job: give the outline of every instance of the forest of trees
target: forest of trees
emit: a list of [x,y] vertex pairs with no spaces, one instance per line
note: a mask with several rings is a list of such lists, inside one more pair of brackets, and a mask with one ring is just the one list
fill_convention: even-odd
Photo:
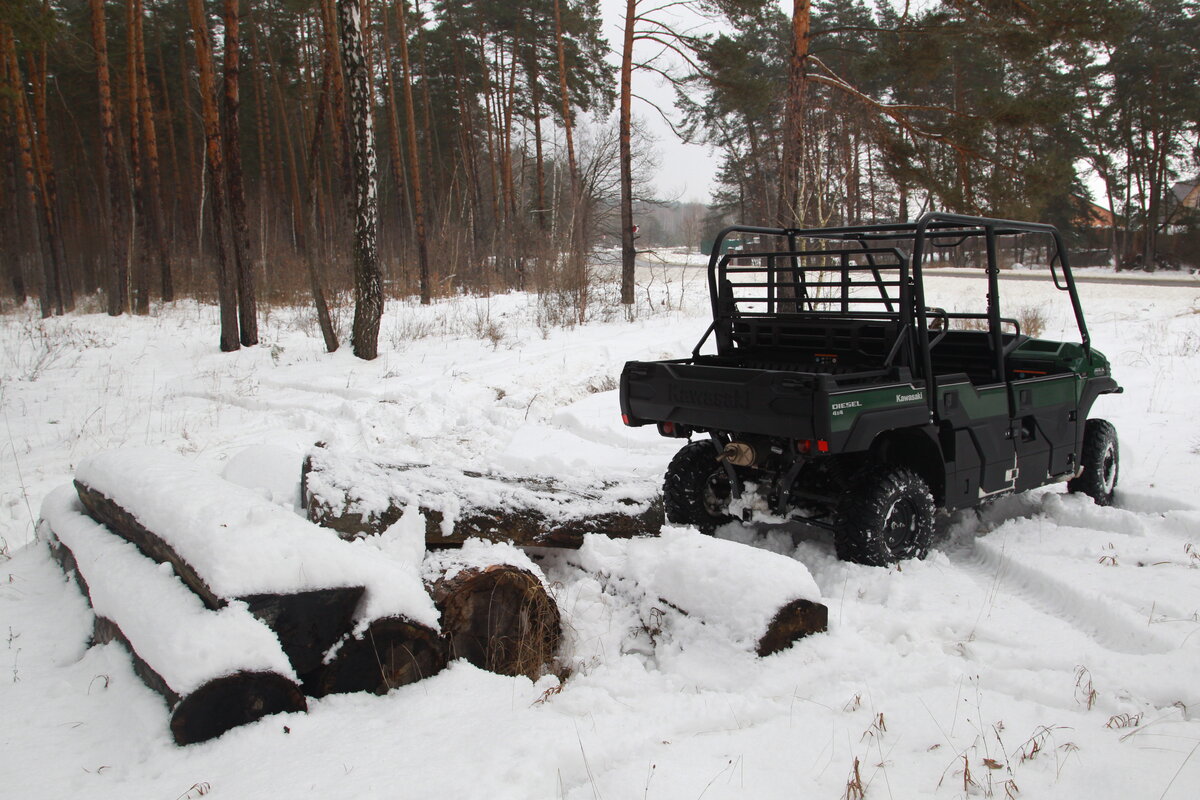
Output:
[[[598,0],[3,0],[0,7],[0,257],[6,296],[39,299],[43,315],[62,313],[87,297],[112,314],[147,312],[154,299],[219,299],[223,350],[256,342],[256,301],[295,302],[362,291],[360,263],[378,264],[377,286],[388,296],[439,296],[520,288],[556,296],[565,323],[587,319],[593,250],[603,241],[622,243],[626,282],[632,279],[634,204],[651,199],[649,151],[637,140],[638,86],[669,73],[679,96],[671,115],[684,137],[713,146],[723,159],[711,215],[757,224],[820,225],[906,219],[929,208],[1050,221],[1129,264],[1197,259],[1196,222],[1172,201],[1171,184],[1200,170],[1200,17],[1195,0],[944,0],[919,4],[758,0],[625,0],[622,42],[605,40]],[[714,24],[681,32],[678,10],[710,16]]]

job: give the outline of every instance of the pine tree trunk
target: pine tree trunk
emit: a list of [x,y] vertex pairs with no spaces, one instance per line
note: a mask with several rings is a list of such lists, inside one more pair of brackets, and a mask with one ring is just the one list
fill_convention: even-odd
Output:
[[554,11],[556,46],[558,62],[560,95],[571,190],[570,198],[571,220],[571,229],[569,249],[569,267],[577,298],[577,313],[580,324],[585,321],[588,301],[588,281],[586,272],[587,232],[586,218],[588,211],[583,195],[574,148],[573,118],[571,111],[559,0],[554,0]]
[[17,95],[17,127],[22,163],[25,173],[30,204],[37,214],[42,266],[39,296],[43,318],[64,312],[59,286],[61,270],[56,249],[55,226],[56,222],[47,187],[47,167],[43,159],[42,140],[47,133],[35,124],[35,109],[38,104],[38,72],[31,53],[29,60],[30,87],[34,96],[32,108],[21,76],[14,46],[9,49],[10,73],[16,77]]
[[539,63],[535,46],[530,44],[530,79],[532,96],[535,148],[535,181],[536,217],[539,229],[544,234],[547,229],[547,214],[545,194],[545,173],[542,142],[542,106]]
[[[274,83],[276,105],[279,116],[282,135],[277,137],[280,150],[278,157],[280,171],[289,177],[292,218],[292,237],[294,242],[299,242],[304,235],[305,227],[305,212],[303,202],[304,197],[301,192],[299,172],[291,129],[291,124],[283,94],[280,77],[277,72]],[[269,39],[266,45],[268,63],[277,63]],[[315,247],[316,241],[309,243],[308,247]]]
[[409,175],[413,193],[413,207],[415,235],[417,240],[420,301],[425,306],[431,302],[430,274],[425,223],[425,205],[417,146],[415,111],[412,92],[412,75],[409,56],[407,27],[403,8],[398,8],[397,12],[400,28],[400,41],[402,65],[402,76],[407,128],[407,147],[410,164]]
[[17,172],[15,116],[14,102],[18,95],[15,86],[15,77],[11,75],[6,55],[12,33],[8,25],[0,21],[0,140],[5,146],[0,151],[4,166],[3,183],[0,183],[0,251],[6,254],[3,259],[8,287],[17,303],[23,305],[27,299],[25,277],[23,273],[20,254],[23,249],[23,231],[19,184]]
[[318,236],[316,200],[317,176],[316,163],[320,148],[321,133],[329,105],[327,95],[331,80],[331,72],[334,67],[333,52],[325,50],[323,58],[321,91],[316,105],[317,111],[308,156],[306,186],[304,205],[306,225],[303,236],[298,236],[304,243],[306,267],[319,325],[327,351],[332,353],[338,349],[339,343],[334,329],[325,295],[320,280],[316,252]]
[[148,217],[146,221],[150,231],[151,243],[158,261],[158,273],[160,293],[164,303],[175,299],[170,257],[164,233],[163,199],[161,189],[161,167],[156,127],[150,94],[146,62],[143,23],[144,10],[142,0],[135,0],[136,8],[135,22],[136,28],[131,33],[136,50],[137,64],[137,85],[138,103],[141,114],[141,126],[145,144]]
[[212,195],[209,204],[213,227],[213,236],[217,251],[216,275],[220,313],[220,350],[227,352],[239,349],[239,340],[236,291],[229,267],[224,215],[225,197],[225,178],[221,130],[215,94],[215,81],[208,25],[202,0],[187,0],[192,24],[199,73],[206,147],[206,157]]
[[103,157],[101,171],[101,188],[108,204],[109,254],[109,272],[107,310],[109,315],[116,316],[124,312],[128,304],[127,283],[128,261],[128,221],[122,196],[119,190],[120,176],[116,147],[116,138],[108,60],[106,24],[103,0],[90,0],[93,44],[97,62],[96,67],[98,86]]
[[149,232],[147,221],[148,208],[141,150],[141,116],[139,108],[140,97],[137,64],[137,47],[135,41],[140,13],[137,0],[126,0],[126,29],[128,41],[126,51],[126,84],[129,101],[129,132],[130,162],[132,174],[132,206],[134,210],[134,237],[132,241],[132,261],[134,265],[133,286],[133,309],[136,314],[144,315],[149,313],[149,252],[148,248]]
[[231,235],[235,260],[240,341],[244,347],[258,344],[255,286],[250,253],[249,233],[241,156],[240,133],[240,25],[238,0],[224,0],[224,143],[227,166],[226,176],[231,217]]
[[631,110],[632,90],[632,62],[635,24],[637,13],[637,0],[626,0],[626,8],[620,79],[619,150],[620,172],[620,207],[622,267],[620,295],[622,304],[632,306],[634,299],[634,288],[636,253],[634,245],[632,202]]
[[[346,191],[353,182],[351,158],[352,148],[350,126],[347,115],[346,65],[339,59],[334,59],[334,71],[331,74],[331,96],[334,119],[333,133],[334,159],[337,166],[335,173],[339,177],[338,184]],[[339,46],[338,21],[334,6],[335,0],[321,0],[325,47],[334,52],[338,52]],[[352,199],[349,207],[354,208]]]
[[781,179],[777,205],[778,223],[783,227],[794,227],[802,225],[806,215],[801,205],[800,179],[805,143],[804,117],[807,97],[807,58],[809,53],[811,0],[793,0],[792,29],[792,48],[789,62],[788,87],[783,128]]
[[377,250],[378,207],[377,202],[377,170],[372,117],[372,95],[364,55],[360,8],[357,0],[337,0],[340,49],[348,85],[352,125],[354,197],[355,204],[354,235],[355,310],[352,337],[354,355],[365,360],[371,360],[378,356],[378,337],[383,304],[381,280]]
[[[33,54],[29,54],[34,123],[39,169],[39,183],[41,190],[53,283],[53,291],[56,313],[60,315],[74,309],[74,294],[65,253],[59,204],[57,175],[51,153],[47,107],[47,45],[43,41],[35,62]],[[43,8],[45,14],[50,15],[49,2],[45,0]]]
[[54,305],[52,295],[53,280],[48,256],[45,252],[43,235],[45,219],[39,204],[38,180],[34,152],[32,124],[28,108],[28,100],[16,53],[15,39],[12,35],[5,37],[6,49],[0,56],[6,63],[9,76],[9,85],[14,94],[15,122],[18,154],[24,187],[24,194],[33,228],[31,253],[39,256],[40,276],[38,283],[39,304],[42,319],[52,315]]
[[389,113],[388,139],[391,170],[397,196],[397,213],[402,219],[411,207],[405,200],[408,190],[408,184],[405,178],[403,155],[401,145],[401,135],[389,36],[389,28],[388,19],[385,11],[383,30],[384,41],[383,46],[384,77],[386,82],[387,102]]

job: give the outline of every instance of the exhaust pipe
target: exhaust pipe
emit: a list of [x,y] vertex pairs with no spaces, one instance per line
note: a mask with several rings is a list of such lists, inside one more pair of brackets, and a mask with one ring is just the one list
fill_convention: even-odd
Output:
[[754,466],[757,460],[757,452],[751,445],[741,442],[728,442],[716,460],[726,462],[737,467],[747,467]]

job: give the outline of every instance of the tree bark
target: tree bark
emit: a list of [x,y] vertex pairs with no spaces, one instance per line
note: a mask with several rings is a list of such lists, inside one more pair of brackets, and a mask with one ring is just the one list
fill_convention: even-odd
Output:
[[574,123],[570,102],[560,6],[560,0],[553,0],[556,47],[558,64],[560,98],[570,181],[570,235],[568,257],[568,268],[576,291],[578,320],[581,324],[586,321],[586,313],[588,302],[588,283],[586,267],[587,243],[587,217],[589,210],[584,198],[574,147]]
[[[52,283],[52,297],[56,315],[74,309],[74,295],[64,247],[58,192],[58,180],[50,146],[50,132],[47,111],[47,44],[43,42],[36,57],[29,53],[31,95],[39,182],[50,271],[47,277]],[[44,13],[50,13],[48,0],[43,5]]]
[[632,165],[631,142],[632,60],[638,0],[626,0],[626,6],[620,77],[619,141],[621,252],[622,260],[620,298],[623,305],[632,306],[634,299],[636,253],[634,243],[634,228],[632,206]]
[[254,273],[251,261],[249,235],[241,154],[240,131],[240,25],[238,0],[224,0],[224,142],[227,165],[226,175],[231,218],[231,235],[235,260],[240,341],[244,347],[258,344],[258,334]]
[[377,171],[372,112],[373,103],[369,77],[364,58],[360,8],[357,0],[337,0],[341,57],[348,84],[352,127],[355,216],[354,235],[355,309],[352,338],[354,354],[363,360],[372,360],[378,356],[378,337],[383,305],[382,289],[377,249],[378,206],[377,201]]
[[144,315],[149,313],[149,274],[150,266],[148,245],[150,233],[147,223],[148,207],[141,149],[142,144],[141,127],[142,117],[139,110],[140,93],[138,76],[136,35],[139,29],[140,8],[136,0],[126,0],[126,27],[127,37],[126,60],[126,85],[129,102],[129,147],[132,178],[132,207],[134,211],[134,236],[131,244],[132,262],[134,266],[133,283],[133,309],[136,314]]
[[88,514],[117,535],[135,545],[147,557],[164,564],[170,564],[175,574],[211,610],[217,610],[236,600],[245,603],[250,611],[274,630],[284,651],[299,674],[319,669],[325,652],[351,628],[352,618],[364,591],[362,586],[323,588],[286,594],[255,593],[236,597],[227,597],[213,591],[207,576],[201,574],[181,556],[167,539],[142,525],[135,516],[116,501],[76,480],[77,493]]
[[148,222],[153,247],[158,259],[158,272],[160,295],[164,302],[174,301],[174,287],[170,255],[164,234],[165,220],[161,187],[161,166],[156,125],[149,87],[143,26],[143,0],[135,0],[136,8],[135,22],[136,28],[131,34],[136,48],[138,105],[141,112],[141,126],[144,139],[148,184],[147,188]]
[[41,273],[38,287],[41,318],[46,318],[54,314],[55,300],[55,280],[52,260],[46,244],[50,235],[47,230],[48,222],[44,202],[44,192],[39,191],[39,173],[35,149],[33,123],[28,105],[28,98],[16,53],[15,37],[9,36],[4,38],[7,48],[0,56],[6,61],[10,80],[10,86],[16,91],[14,99],[16,131],[21,171],[24,177],[25,193],[35,228],[35,253],[40,253]]
[[[267,715],[307,710],[307,703],[298,686],[286,677],[275,672],[243,669],[227,675],[217,675],[189,690],[172,684],[169,671],[143,657],[142,652],[155,652],[145,648],[149,643],[132,641],[115,620],[103,615],[102,595],[93,595],[93,588],[107,579],[107,575],[90,570],[86,576],[71,546],[62,540],[59,534],[66,535],[66,529],[55,530],[61,519],[49,524],[49,542],[50,552],[65,574],[73,578],[95,613],[92,642],[98,644],[118,641],[130,654],[134,671],[145,685],[162,696],[170,709],[170,728],[175,742],[180,745],[202,742],[216,737],[232,728],[258,720]],[[186,631],[164,629],[161,635],[186,636]],[[105,534],[104,528],[95,528],[93,532]],[[169,583],[163,589],[169,593],[172,588]],[[188,617],[179,620],[187,624]]]
[[317,216],[317,167],[316,163],[320,148],[321,134],[328,107],[327,96],[331,80],[330,73],[333,68],[334,56],[333,51],[325,50],[322,68],[322,80],[307,161],[306,188],[303,203],[305,227],[297,232],[297,240],[301,242],[312,296],[326,350],[331,353],[338,349],[339,343],[333,327],[328,305],[321,281],[317,261],[318,233]]
[[399,25],[402,71],[402,85],[405,107],[407,130],[407,145],[409,161],[409,176],[413,194],[414,231],[417,242],[420,302],[423,306],[431,303],[430,274],[425,217],[426,213],[422,178],[417,147],[415,107],[413,99],[411,63],[409,56],[407,28],[403,0],[396,3],[396,9]]
[[779,226],[794,227],[802,226],[806,215],[801,205],[800,186],[800,172],[803,166],[803,156],[805,147],[804,120],[807,97],[807,61],[809,52],[811,0],[793,0],[791,54],[789,59],[788,84],[783,130],[781,177],[778,200],[776,206]]
[[109,256],[107,313],[115,317],[126,310],[128,303],[127,279],[128,275],[128,221],[122,194],[119,190],[120,176],[116,147],[116,139],[109,70],[105,13],[103,0],[90,0],[93,46],[95,51],[100,113],[102,153],[101,186],[108,205]]
[[217,255],[216,274],[220,312],[220,350],[227,352],[239,349],[237,293],[230,271],[226,237],[224,212],[226,184],[221,129],[215,94],[215,79],[208,25],[203,0],[188,0],[199,71],[199,78],[206,146],[206,157],[211,187],[210,209]]
[[[305,461],[301,496],[310,520],[350,539],[381,533],[401,518],[411,505],[422,513],[428,548],[457,547],[471,537],[492,541],[511,541],[517,545],[580,548],[586,533],[598,533],[618,538],[658,535],[664,522],[661,498],[648,499],[615,485],[574,487],[546,480],[465,472],[414,464],[384,464],[332,454],[318,447]],[[363,475],[378,475],[382,482],[393,487],[393,496],[375,514],[352,511],[362,498],[358,489]],[[444,499],[447,492],[461,499],[457,507],[447,510]],[[503,498],[483,505],[470,501],[471,496]]]

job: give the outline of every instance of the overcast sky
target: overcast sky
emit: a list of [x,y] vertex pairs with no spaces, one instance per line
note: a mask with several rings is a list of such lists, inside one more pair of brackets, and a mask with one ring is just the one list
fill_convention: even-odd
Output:
[[[706,146],[683,144],[653,108],[635,99],[633,106],[633,114],[642,119],[656,140],[654,148],[658,153],[659,167],[655,182],[661,198],[708,203],[718,159]],[[634,73],[633,90],[635,95],[640,95],[657,103],[676,123],[681,119],[674,107],[674,93],[662,78],[652,73],[643,71]],[[626,4],[626,0],[600,0],[605,22],[605,35],[613,50],[612,63],[619,65]],[[636,55],[642,59],[655,52],[646,44],[646,51],[637,50]],[[641,0],[647,9],[664,0]]]

